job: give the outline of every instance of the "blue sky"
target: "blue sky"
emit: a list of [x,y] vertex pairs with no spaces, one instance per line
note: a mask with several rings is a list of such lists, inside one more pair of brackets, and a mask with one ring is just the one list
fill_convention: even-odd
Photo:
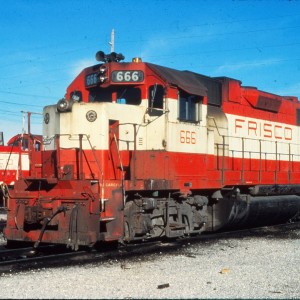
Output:
[[[22,111],[41,113],[43,106],[53,104],[63,97],[67,86],[83,68],[96,63],[95,54],[99,49],[110,53],[109,41],[112,29],[115,29],[115,51],[123,54],[128,61],[137,56],[146,61],[181,70],[188,70],[209,76],[227,76],[241,80],[245,86],[255,86],[262,90],[283,95],[300,96],[300,1],[240,1],[216,0],[212,1],[196,0],[64,0],[0,0],[0,26],[1,30],[0,49],[0,131],[4,131],[5,143],[13,135],[22,131]],[[33,114],[31,132],[42,133],[42,119],[40,115]]]

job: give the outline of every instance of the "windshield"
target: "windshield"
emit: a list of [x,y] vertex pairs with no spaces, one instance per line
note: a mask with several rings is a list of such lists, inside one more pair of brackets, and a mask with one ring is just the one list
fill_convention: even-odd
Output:
[[90,90],[89,97],[89,102],[116,102],[122,104],[126,104],[137,105],[141,104],[141,89],[133,86],[114,86],[112,87],[104,88],[100,88],[98,87]]

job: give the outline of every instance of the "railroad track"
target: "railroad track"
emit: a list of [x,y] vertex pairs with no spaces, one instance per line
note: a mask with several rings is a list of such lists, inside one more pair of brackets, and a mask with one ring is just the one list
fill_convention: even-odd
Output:
[[136,244],[120,245],[116,248],[107,247],[100,250],[86,248],[76,252],[67,250],[64,246],[50,245],[44,245],[39,247],[37,252],[31,247],[12,249],[4,249],[0,250],[0,275],[7,273],[17,272],[32,269],[67,266],[99,262],[106,262],[110,260],[116,261],[153,253],[169,253],[184,245],[191,245],[205,241],[216,241],[229,238],[238,238],[250,236],[254,236],[267,237],[271,235],[277,236],[281,235],[286,238],[286,233],[296,229],[300,229],[300,222],[299,222],[241,230],[237,231],[231,231],[208,234],[204,234],[197,236],[173,240],[148,242]]
[[163,242],[150,242],[150,243],[138,245],[131,245],[124,247],[112,249],[110,248],[105,248],[101,251],[94,249],[84,249],[76,252],[68,250],[64,247],[51,245],[47,246],[40,246],[37,252],[31,247],[16,249],[10,249],[0,250],[0,276],[7,273],[13,273],[33,269],[68,266],[102,261],[103,262],[112,259],[116,259],[133,256],[141,253],[145,254],[152,250],[157,249]]

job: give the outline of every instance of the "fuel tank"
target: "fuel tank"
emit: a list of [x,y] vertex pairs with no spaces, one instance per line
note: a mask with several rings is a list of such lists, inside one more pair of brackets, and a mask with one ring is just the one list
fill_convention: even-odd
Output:
[[242,195],[234,201],[226,226],[226,228],[242,228],[264,226],[285,223],[298,217],[300,213],[300,197],[295,195],[266,196],[258,196],[254,197],[249,195]]
[[290,195],[252,196],[248,194],[233,194],[218,201],[220,202],[216,204],[212,214],[212,230],[223,230],[256,227],[286,223],[290,220],[295,220],[300,218],[300,197],[296,195]]

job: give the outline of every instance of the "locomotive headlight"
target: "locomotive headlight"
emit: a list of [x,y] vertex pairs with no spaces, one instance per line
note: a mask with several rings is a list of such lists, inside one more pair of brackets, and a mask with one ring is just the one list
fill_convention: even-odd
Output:
[[72,107],[72,102],[70,101],[65,100],[67,99],[62,99],[58,101],[57,105],[57,109],[59,112],[63,112],[70,111]]
[[99,71],[100,74],[104,74],[106,71],[106,67],[107,66],[104,65],[100,66]]
[[104,83],[107,79],[108,77],[104,75],[100,75],[99,79],[101,83]]

